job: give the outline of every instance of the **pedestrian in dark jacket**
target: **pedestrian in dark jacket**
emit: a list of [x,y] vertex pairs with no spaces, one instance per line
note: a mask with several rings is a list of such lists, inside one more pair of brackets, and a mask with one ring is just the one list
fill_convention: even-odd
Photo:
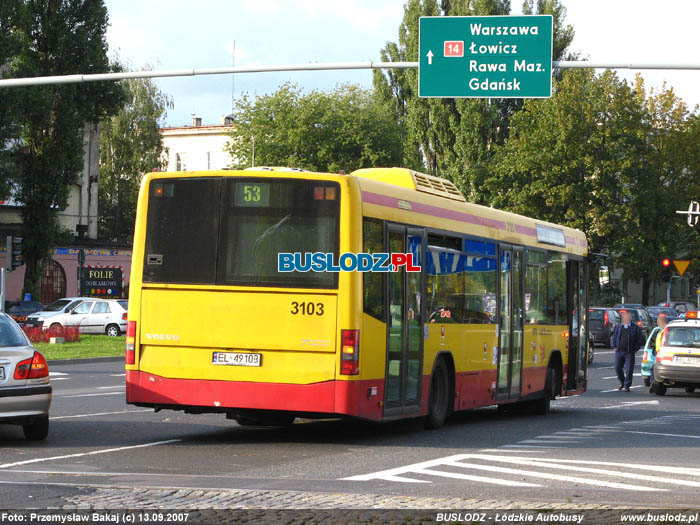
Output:
[[641,348],[644,343],[641,329],[636,324],[632,322],[630,313],[625,310],[621,310],[621,323],[617,325],[613,333],[612,341],[615,358],[615,370],[620,383],[618,390],[624,390],[629,393],[632,382],[635,362],[635,353]]

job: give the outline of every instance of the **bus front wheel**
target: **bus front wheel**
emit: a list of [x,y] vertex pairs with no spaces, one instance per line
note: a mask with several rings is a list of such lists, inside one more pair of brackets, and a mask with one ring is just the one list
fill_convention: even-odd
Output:
[[444,359],[440,359],[436,364],[431,380],[428,404],[428,414],[425,420],[425,427],[428,429],[436,429],[442,426],[445,422],[449,413],[450,391],[449,371]]

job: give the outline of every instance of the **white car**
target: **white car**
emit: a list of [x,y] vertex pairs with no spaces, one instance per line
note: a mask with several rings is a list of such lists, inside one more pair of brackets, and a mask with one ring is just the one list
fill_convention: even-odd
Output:
[[35,312],[28,316],[24,326],[32,328],[45,326],[47,329],[50,325],[50,321],[49,319],[57,315],[69,312],[85,299],[82,297],[69,297],[65,298],[59,299],[46,306],[42,311]]
[[[668,388],[684,388],[686,392],[691,393],[700,387],[700,320],[694,317],[670,322],[662,335],[661,346],[657,352],[654,367],[654,390],[657,395],[664,395]],[[694,314],[697,312],[688,312]]]
[[91,334],[104,334],[115,337],[120,335],[126,331],[127,319],[127,300],[113,300],[90,298],[82,298],[82,302],[76,306],[68,313],[64,313],[50,317],[44,326],[50,328],[77,326],[80,333]]
[[42,440],[47,437],[49,429],[49,411],[52,394],[47,363],[43,355],[33,347],[21,329],[13,319],[4,313],[0,313],[0,423],[21,425],[27,440]]

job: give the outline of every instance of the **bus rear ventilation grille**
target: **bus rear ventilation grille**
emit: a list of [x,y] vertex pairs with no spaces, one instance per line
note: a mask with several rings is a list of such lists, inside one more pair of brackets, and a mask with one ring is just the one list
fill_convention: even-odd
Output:
[[466,200],[457,187],[449,180],[418,172],[412,171],[413,178],[416,186],[416,190],[462,202],[466,202]]

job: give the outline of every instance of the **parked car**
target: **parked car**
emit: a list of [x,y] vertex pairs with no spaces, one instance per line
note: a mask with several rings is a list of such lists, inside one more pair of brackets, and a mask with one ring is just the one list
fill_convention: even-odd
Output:
[[652,325],[655,325],[660,314],[663,314],[666,318],[668,322],[675,320],[679,318],[678,313],[673,308],[667,307],[651,306],[646,308],[646,310],[649,315],[651,319]]
[[678,316],[689,311],[698,311],[698,308],[696,304],[688,301],[674,301],[670,302],[661,302],[656,306],[663,306],[672,308],[676,311]]
[[589,339],[588,352],[588,357],[587,355],[588,363],[589,365],[593,363],[595,351],[595,343],[593,335],[589,330],[588,338]]
[[644,308],[631,308],[616,308],[616,312],[620,313],[624,310],[629,312],[632,320],[632,322],[636,323],[641,329],[643,335],[646,339],[650,333],[652,328],[651,319],[648,314]]
[[26,327],[43,327],[46,323],[46,327],[50,327],[49,320],[53,317],[60,314],[68,313],[86,298],[80,297],[70,297],[59,299],[50,304],[43,309],[28,316],[26,322]]
[[617,311],[611,308],[594,306],[589,308],[589,332],[593,335],[594,343],[609,345],[615,327],[619,322],[619,315]]
[[9,315],[22,327],[26,322],[27,316],[36,312],[43,310],[43,306],[40,302],[34,301],[6,301],[5,308],[5,312]]
[[77,326],[80,333],[91,334],[104,334],[115,337],[120,335],[126,331],[127,317],[126,300],[116,300],[88,298],[83,298],[80,303],[68,313],[63,313],[49,318],[50,323],[49,327],[59,327]]
[[21,425],[27,440],[42,440],[47,437],[49,429],[49,410],[51,402],[52,388],[50,384],[48,365],[43,355],[33,347],[20,327],[8,314],[0,313],[0,423]]
[[655,389],[656,395],[664,396],[668,388],[684,388],[686,392],[691,393],[700,386],[700,321],[697,317],[670,322],[662,338],[661,346],[658,350],[654,367]]
[[655,344],[657,335],[661,329],[657,326],[652,331],[646,340],[646,342],[642,350],[642,354],[641,373],[643,380],[645,386],[649,387],[650,385],[651,372],[654,366],[656,359],[656,348]]

